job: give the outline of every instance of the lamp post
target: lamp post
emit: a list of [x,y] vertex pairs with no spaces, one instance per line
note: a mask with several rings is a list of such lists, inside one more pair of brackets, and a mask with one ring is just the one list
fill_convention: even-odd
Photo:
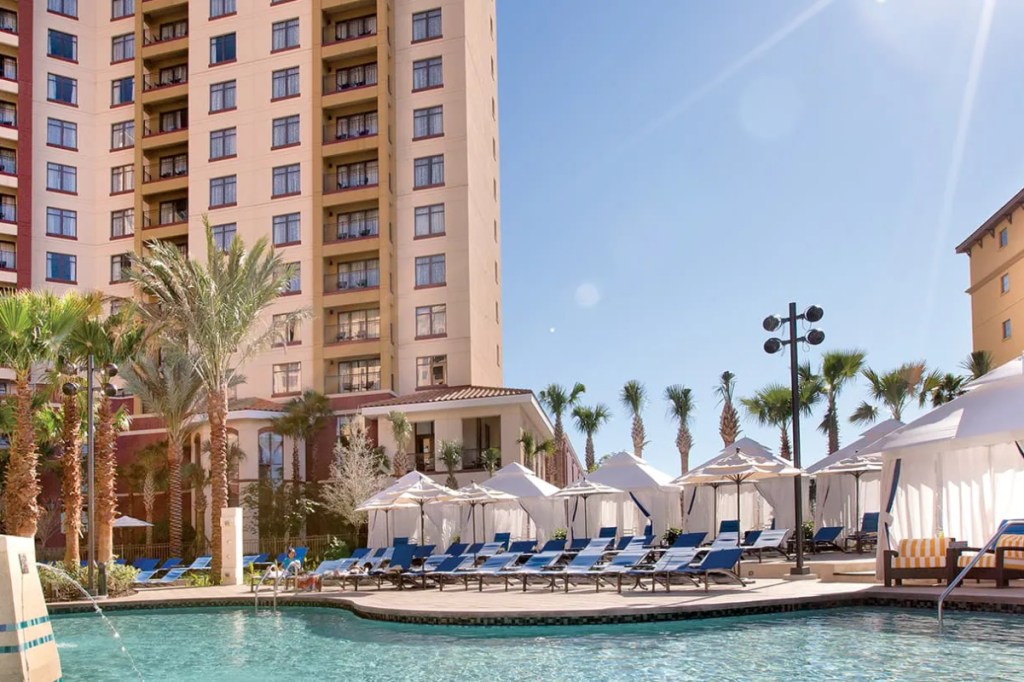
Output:
[[[798,369],[798,342],[804,341],[811,345],[818,345],[824,341],[824,331],[811,327],[804,336],[797,336],[797,322],[802,319],[812,324],[821,320],[824,314],[822,308],[814,305],[810,306],[802,313],[798,314],[796,302],[790,302],[788,316],[784,318],[772,314],[763,320],[763,329],[771,333],[781,328],[783,324],[788,324],[788,339],[773,337],[766,340],[763,347],[768,354],[775,354],[788,344],[790,352],[791,410],[793,449],[793,464],[797,469],[801,468],[800,431],[800,399]],[[795,501],[794,505],[796,529],[796,566],[790,571],[791,575],[808,575],[809,569],[804,566],[804,553],[802,491],[803,487],[802,476],[797,475],[794,480]]]
[[[88,589],[93,594],[97,593],[93,566],[96,562],[96,543],[95,466],[94,445],[95,435],[94,412],[94,392],[101,389],[108,398],[116,395],[116,388],[107,381],[118,373],[118,367],[111,362],[102,369],[106,379],[99,387],[95,386],[94,374],[97,370],[94,361],[94,356],[89,354],[85,368],[87,388],[87,440],[86,449],[87,465],[88,547],[87,551]],[[76,395],[80,389],[77,383],[70,381],[62,385],[62,394],[70,396]],[[64,369],[66,374],[76,374],[83,369],[72,364],[67,364]],[[105,595],[105,585],[103,585],[103,591]]]

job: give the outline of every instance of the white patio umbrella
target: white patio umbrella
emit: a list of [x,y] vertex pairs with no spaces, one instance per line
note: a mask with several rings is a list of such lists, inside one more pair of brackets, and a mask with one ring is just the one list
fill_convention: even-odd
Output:
[[[472,483],[458,490],[459,496],[446,501],[458,504],[468,504],[471,509],[471,515],[473,530],[473,543],[477,541],[476,533],[475,512],[476,507],[502,502],[511,502],[518,499],[516,495],[475,483]],[[482,533],[486,542],[486,516],[482,520]]]
[[121,516],[114,519],[113,528],[140,528],[151,527],[154,525],[148,522],[129,516]]
[[[834,463],[818,471],[815,475],[832,475],[845,474],[854,476],[855,492],[855,520],[860,518],[860,479],[864,474],[874,472],[882,472],[882,461],[881,454],[854,455]],[[857,544],[857,551],[860,552],[860,537],[858,533]]]
[[[563,498],[583,498],[585,533],[589,538],[589,533],[587,513],[587,499],[593,495],[619,494],[623,492],[622,490],[603,484],[592,481],[584,478],[579,480],[553,494],[553,496]],[[567,517],[567,525],[572,525],[568,523]]]
[[554,528],[557,514],[557,502],[551,498],[559,489],[555,486],[539,478],[529,469],[519,463],[513,462],[501,468],[489,479],[482,483],[485,487],[509,493],[517,498],[519,506],[525,513],[527,522],[526,533],[529,538],[531,520],[535,525],[539,539]]
[[720,485],[724,483],[735,483],[737,492],[737,522],[741,530],[737,537],[737,545],[742,544],[742,526],[740,522],[740,488],[743,483],[780,477],[788,477],[801,475],[802,471],[777,458],[762,455],[758,456],[749,455],[737,448],[736,453],[716,459],[675,479],[677,485],[691,484]]
[[417,506],[414,502],[395,502],[399,493],[391,493],[384,497],[376,496],[369,499],[355,509],[355,511],[377,512],[382,510],[385,514],[386,532],[386,541],[390,544],[391,540],[389,514],[392,509],[409,508]]
[[392,501],[400,505],[412,503],[419,506],[420,512],[420,545],[426,545],[424,505],[428,502],[436,500],[453,501],[461,497],[461,493],[437,483],[428,477],[418,481],[396,495]]

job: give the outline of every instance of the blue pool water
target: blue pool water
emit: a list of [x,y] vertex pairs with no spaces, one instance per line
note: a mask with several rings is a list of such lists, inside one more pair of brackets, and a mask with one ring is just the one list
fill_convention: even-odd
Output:
[[[340,610],[323,608],[289,608],[276,613],[237,608],[112,612],[110,617],[147,680],[341,679],[389,680],[585,680],[589,682],[626,679],[763,680],[785,679],[902,680],[963,679],[1020,680],[1024,637],[1024,616],[948,613],[945,631],[940,636],[933,611],[838,609],[773,615],[629,625],[480,628],[391,624],[364,620]],[[96,615],[55,616],[53,624],[66,680],[132,680],[131,666]]]

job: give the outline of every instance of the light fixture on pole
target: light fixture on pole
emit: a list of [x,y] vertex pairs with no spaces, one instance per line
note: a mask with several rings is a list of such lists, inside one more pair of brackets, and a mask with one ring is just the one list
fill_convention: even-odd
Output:
[[[811,345],[819,345],[824,341],[825,335],[820,329],[810,328],[803,336],[797,336],[797,322],[802,319],[812,324],[821,320],[824,314],[823,308],[812,304],[802,313],[798,314],[796,302],[790,302],[787,317],[771,315],[764,319],[762,325],[765,331],[770,333],[779,330],[784,324],[788,324],[788,340],[772,336],[764,342],[763,349],[770,354],[778,353],[786,345],[790,346],[791,413],[793,444],[793,466],[799,469],[801,465],[800,454],[800,391],[798,371],[798,342],[805,342]],[[808,575],[809,569],[804,566],[804,553],[802,493],[803,484],[801,476],[796,476],[794,480],[795,500],[794,504],[796,532],[796,565],[791,571],[791,575]]]
[[[87,434],[86,455],[87,459],[88,521],[87,525],[88,539],[87,547],[88,587],[90,593],[97,594],[94,570],[96,560],[95,467],[94,444],[95,436],[94,411],[94,396],[96,390],[102,390],[107,397],[116,396],[116,389],[108,380],[118,374],[118,367],[110,362],[101,370],[105,376],[105,381],[97,388],[93,377],[97,369],[94,365],[94,357],[89,355],[85,369],[68,363],[64,368],[65,374],[78,374],[82,369],[86,371],[87,394]],[[62,384],[62,394],[70,396],[76,395],[80,389],[79,385],[71,380]],[[101,584],[100,594],[106,594],[105,584]]]

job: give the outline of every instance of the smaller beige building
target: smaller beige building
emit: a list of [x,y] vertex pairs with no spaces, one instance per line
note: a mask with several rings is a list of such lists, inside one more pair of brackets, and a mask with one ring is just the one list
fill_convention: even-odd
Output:
[[[481,454],[491,447],[501,451],[501,466],[516,462],[534,469],[538,476],[546,480],[575,480],[581,476],[582,468],[572,448],[562,457],[536,457],[534,462],[526,462],[520,440],[523,433],[531,431],[539,442],[554,438],[553,428],[532,391],[523,389],[471,386],[461,386],[422,391],[365,405],[361,411],[368,423],[376,422],[377,442],[391,458],[397,450],[387,417],[391,411],[403,412],[413,427],[413,439],[409,446],[411,466],[443,483],[447,477],[447,470],[440,456],[440,444],[445,441],[458,441],[463,447],[462,460],[455,473],[460,486],[486,480],[489,476],[481,461]],[[562,473],[549,470],[552,465],[563,467]]]

